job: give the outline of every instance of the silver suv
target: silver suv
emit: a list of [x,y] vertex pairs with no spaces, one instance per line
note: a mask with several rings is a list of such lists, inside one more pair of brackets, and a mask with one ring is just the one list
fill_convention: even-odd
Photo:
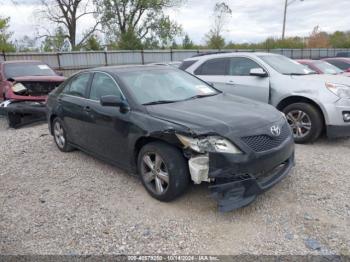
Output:
[[319,75],[302,65],[284,56],[267,53],[224,53],[222,54],[204,55],[186,59],[180,67],[190,73],[213,85],[221,91],[253,99],[261,102],[268,103],[285,113],[294,135],[295,141],[299,143],[311,142],[316,140],[324,130],[330,138],[350,136],[350,78],[336,75]]

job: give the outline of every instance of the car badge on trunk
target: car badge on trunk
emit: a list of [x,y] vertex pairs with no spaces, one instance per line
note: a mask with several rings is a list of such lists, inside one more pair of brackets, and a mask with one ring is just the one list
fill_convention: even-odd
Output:
[[281,134],[281,130],[279,126],[272,126],[270,129],[272,135],[277,137],[278,136]]

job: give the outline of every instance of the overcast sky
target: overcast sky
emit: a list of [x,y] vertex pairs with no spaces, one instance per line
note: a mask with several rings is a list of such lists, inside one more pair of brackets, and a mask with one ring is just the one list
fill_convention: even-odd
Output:
[[[282,27],[284,0],[225,0],[233,12],[232,18],[230,19],[225,33],[225,37],[227,41],[242,42],[255,42],[260,41],[268,37],[280,37]],[[350,30],[350,20],[349,16],[350,4],[350,0],[338,0],[334,1],[324,0],[295,0],[295,2],[289,6],[288,10],[287,27],[286,32],[287,36],[307,36],[312,30],[314,26],[319,25],[322,30],[330,32],[338,30]],[[205,33],[209,30],[212,19],[211,15],[213,7],[216,1],[212,0],[189,0],[180,8],[168,11],[171,17],[178,22],[196,43],[203,43]],[[11,16],[11,30],[14,31],[14,38],[18,39],[25,35],[34,36],[35,32],[35,26],[41,23],[35,17],[35,11],[38,6],[33,5],[34,0],[17,0],[25,4],[14,6],[11,4],[11,0],[0,0],[0,16]],[[79,28],[79,32],[81,32],[92,24],[89,18],[81,21]]]

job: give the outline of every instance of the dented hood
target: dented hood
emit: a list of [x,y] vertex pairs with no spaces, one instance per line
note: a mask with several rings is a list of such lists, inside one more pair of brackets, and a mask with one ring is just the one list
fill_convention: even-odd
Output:
[[267,104],[260,103],[255,101],[223,93],[215,96],[174,103],[146,106],[149,113],[154,117],[187,127],[196,134],[211,133],[216,133],[222,135],[245,132],[250,133],[254,132],[254,129],[264,127],[281,120],[281,113],[271,106]]
[[301,80],[307,82],[305,81],[319,82],[323,87],[324,85],[324,83],[328,82],[337,84],[341,84],[345,85],[350,86],[350,78],[345,75],[337,75],[317,74],[313,74],[311,75],[306,75],[296,76],[292,76],[293,79]]

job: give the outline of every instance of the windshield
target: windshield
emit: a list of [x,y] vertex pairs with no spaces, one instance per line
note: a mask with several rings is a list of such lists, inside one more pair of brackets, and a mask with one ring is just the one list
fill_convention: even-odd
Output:
[[121,80],[128,88],[138,103],[145,105],[149,104],[178,102],[180,101],[215,95],[219,93],[218,91],[196,78],[186,73],[179,70],[167,69],[161,70],[148,70],[133,72],[125,72],[118,74]]
[[324,61],[314,61],[315,66],[321,70],[324,74],[339,74],[343,73],[343,70],[331,64]]
[[27,76],[55,76],[56,74],[48,65],[40,63],[12,63],[8,64],[4,64],[4,70],[5,78],[7,79],[16,77]]
[[308,68],[302,65],[295,61],[284,56],[278,55],[265,55],[263,56],[259,56],[262,60],[273,68],[277,71],[282,74],[291,75],[300,75],[315,74],[315,72]]

